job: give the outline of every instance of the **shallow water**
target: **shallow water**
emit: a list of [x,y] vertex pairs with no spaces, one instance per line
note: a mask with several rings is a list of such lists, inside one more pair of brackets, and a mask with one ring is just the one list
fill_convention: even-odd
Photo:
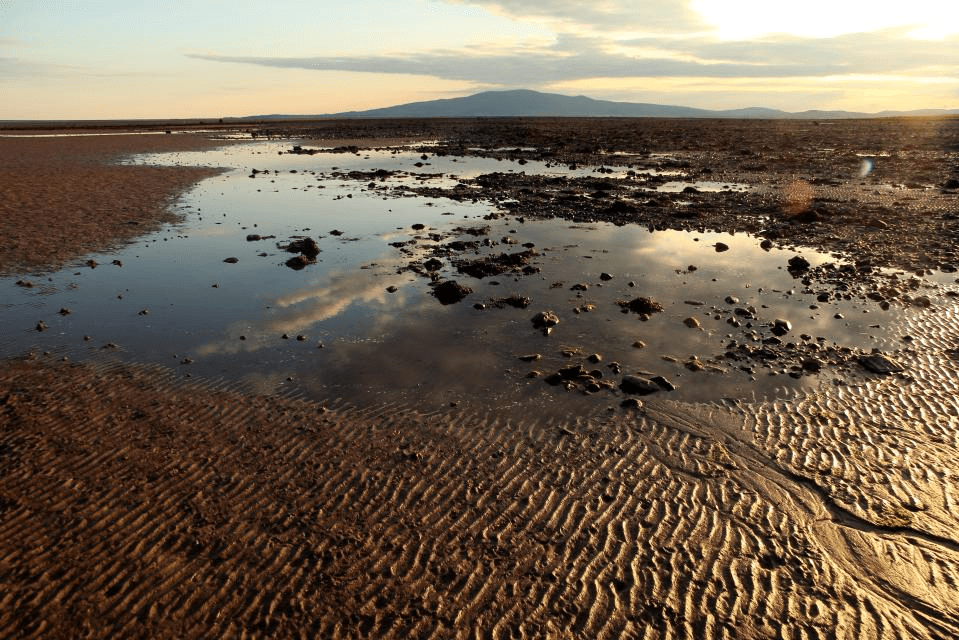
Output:
[[[392,187],[423,184],[437,186],[497,170],[572,176],[596,170],[468,157],[423,157],[412,150],[292,155],[287,144],[260,142],[204,152],[142,156],[137,162],[230,167],[234,170],[204,182],[179,201],[187,220],[108,255],[93,255],[98,267],[77,266],[31,279],[32,289],[15,285],[19,277],[0,280],[4,293],[0,326],[2,356],[34,349],[78,357],[101,355],[168,364],[183,373],[241,380],[257,391],[289,390],[320,398],[341,397],[360,404],[412,397],[428,407],[456,404],[543,411],[598,411],[619,403],[623,395],[609,390],[589,396],[526,377],[532,369],[547,373],[596,353],[603,359],[591,366],[614,378],[608,365],[617,361],[625,372],[665,375],[678,387],[669,397],[693,401],[774,396],[818,383],[815,375],[793,380],[781,366],[757,366],[748,371],[717,360],[695,373],[684,365],[693,357],[705,362],[723,353],[731,340],[742,341],[750,326],[735,328],[728,323],[735,307],[755,306],[757,331],[782,317],[794,326],[787,339],[866,348],[888,346],[895,312],[882,312],[875,303],[850,301],[817,302],[786,269],[788,259],[800,252],[815,265],[835,259],[810,251],[762,250],[756,237],[713,233],[653,232],[638,226],[574,225],[560,220],[520,222],[512,218],[485,220],[493,210],[488,204],[393,196]],[[474,289],[460,304],[443,306],[430,294],[429,279],[402,268],[455,238],[487,242],[479,254],[521,251],[523,242],[535,245],[537,273],[476,279],[455,271],[447,258],[438,274]],[[290,254],[277,247],[300,235],[313,237],[321,248],[318,263],[296,272],[284,265]],[[623,313],[617,301],[648,296],[664,306],[647,321]],[[532,327],[531,316],[549,308],[562,320],[548,337]],[[533,300],[528,308],[473,308],[513,294]],[[345,173],[379,169],[401,172],[375,183],[346,177]],[[488,236],[463,235],[454,228],[488,226]],[[390,243],[414,241],[406,255]],[[541,354],[536,362],[519,361],[518,355]],[[697,318],[699,328],[687,328],[684,319]],[[249,242],[250,233],[276,237]]]

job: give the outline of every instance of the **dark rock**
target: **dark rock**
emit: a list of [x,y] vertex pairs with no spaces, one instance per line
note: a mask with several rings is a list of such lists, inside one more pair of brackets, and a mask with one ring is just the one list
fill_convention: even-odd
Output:
[[808,260],[807,260],[801,256],[795,256],[789,259],[788,264],[788,271],[796,273],[808,270],[811,265]]
[[114,259],[112,262],[112,264],[118,267],[122,267],[123,265],[122,261],[118,259]]
[[768,251],[774,246],[772,241],[768,239],[764,239],[760,244],[760,247],[764,250]]
[[676,386],[663,376],[655,376],[649,379],[654,383],[663,389],[667,391],[671,391],[675,390]]
[[534,354],[530,354],[518,356],[521,361],[528,362],[537,361],[543,358],[541,354],[536,353]]
[[421,230],[425,229],[425,224],[419,223],[417,223],[410,226],[414,230]]
[[285,264],[290,268],[296,270],[300,270],[309,265],[316,263],[316,258],[303,254],[288,259]]
[[531,298],[517,294],[513,294],[509,296],[492,300],[492,304],[498,308],[513,307],[523,309],[527,308],[531,303]]
[[784,336],[792,330],[792,326],[789,321],[780,319],[776,319],[771,330],[774,335],[779,336]]
[[721,242],[717,242],[715,245],[715,251],[718,252],[724,252],[729,250],[731,248],[726,244]]
[[35,327],[38,332],[42,332],[48,329],[48,326],[42,321],[38,321],[38,322]]
[[614,276],[606,272],[602,272],[599,276],[601,280],[606,281],[612,280]]
[[802,361],[802,368],[807,371],[811,372],[816,373],[820,372],[822,368],[822,363],[818,360],[814,358],[807,358]]
[[58,313],[62,316],[70,315],[72,312],[72,310],[64,307],[60,309]]
[[345,233],[339,230],[335,229],[329,232],[330,235],[335,236],[341,236]]
[[625,393],[640,395],[647,395],[660,391],[660,386],[650,380],[638,376],[630,375],[624,376],[620,385],[620,389]]
[[959,179],[950,179],[945,182],[943,186],[947,189],[954,190],[959,189]]
[[391,285],[386,288],[387,292],[391,293],[395,293],[398,289],[395,285]]
[[637,313],[647,315],[657,312],[662,312],[664,309],[661,304],[647,297],[639,297],[629,301],[619,301],[617,304],[627,310]]
[[535,328],[549,329],[559,324],[560,320],[558,316],[552,311],[543,311],[536,314],[531,320]]
[[246,237],[246,241],[250,242],[257,241],[261,240],[263,238],[258,234],[248,234]]
[[315,240],[309,237],[308,237],[292,242],[285,248],[286,251],[292,253],[299,253],[309,258],[315,259],[320,252],[320,249]]
[[458,303],[469,294],[473,292],[471,288],[461,285],[454,280],[449,280],[436,285],[433,289],[432,293],[443,305]]
[[642,401],[636,398],[625,398],[620,404],[621,407],[625,409],[640,410],[644,407]]
[[440,269],[444,266],[444,263],[440,260],[436,258],[431,258],[424,263],[424,268],[428,271],[436,271]]
[[906,369],[895,361],[881,354],[872,354],[858,357],[858,363],[871,372],[879,374],[886,374],[902,372]]
[[564,379],[571,380],[589,375],[587,371],[581,364],[575,364],[566,366],[558,370],[559,375]]
[[457,263],[457,270],[462,273],[480,279],[491,276],[495,276],[510,272],[520,271],[527,267],[533,257],[537,255],[532,249],[515,253],[502,253],[497,256],[491,256],[470,260],[461,261]]
[[223,262],[233,264],[238,263],[238,258],[234,257],[229,257],[225,259],[224,258]]

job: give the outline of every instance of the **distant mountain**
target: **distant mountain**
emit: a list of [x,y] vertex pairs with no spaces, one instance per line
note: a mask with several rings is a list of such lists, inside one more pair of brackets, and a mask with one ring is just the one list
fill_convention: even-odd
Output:
[[250,119],[306,118],[422,118],[467,117],[649,117],[676,118],[801,119],[829,119],[945,115],[959,115],[959,110],[886,111],[875,114],[841,111],[808,111],[792,113],[774,109],[756,107],[727,110],[710,110],[679,106],[597,100],[584,96],[570,96],[526,90],[486,91],[466,97],[409,103],[389,107],[316,116],[258,116]]

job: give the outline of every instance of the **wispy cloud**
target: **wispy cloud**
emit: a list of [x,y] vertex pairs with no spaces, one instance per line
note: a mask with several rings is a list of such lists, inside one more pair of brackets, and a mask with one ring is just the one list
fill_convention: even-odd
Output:
[[563,34],[549,47],[485,51],[477,47],[460,50],[440,50],[391,55],[272,57],[214,54],[187,54],[194,59],[287,68],[396,74],[414,74],[494,85],[544,86],[551,83],[600,77],[613,78],[644,77],[729,77],[746,78],[831,76],[856,73],[901,74],[934,67],[959,72],[959,37],[955,36],[939,41],[914,40],[904,47],[902,30],[886,30],[872,33],[852,34],[823,39],[806,39],[794,37],[766,38],[748,42],[692,41],[681,43],[668,39],[646,38],[621,41],[613,49],[591,38]]

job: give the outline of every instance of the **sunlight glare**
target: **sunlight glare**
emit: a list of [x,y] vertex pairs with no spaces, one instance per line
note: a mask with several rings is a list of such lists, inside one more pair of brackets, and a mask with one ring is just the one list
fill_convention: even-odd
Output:
[[701,14],[705,21],[714,26],[722,39],[745,39],[774,34],[788,34],[797,36],[820,38],[898,27],[909,27],[910,36],[922,38],[939,38],[959,32],[959,3],[933,0],[914,0],[907,2],[860,1],[838,2],[827,0],[807,0],[801,3],[774,3],[758,0],[693,0],[692,7]]

